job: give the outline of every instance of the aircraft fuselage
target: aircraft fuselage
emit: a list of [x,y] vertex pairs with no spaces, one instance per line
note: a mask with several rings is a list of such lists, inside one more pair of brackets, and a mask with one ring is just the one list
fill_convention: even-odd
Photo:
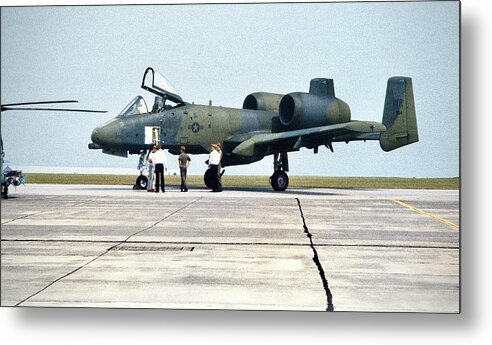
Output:
[[185,145],[189,154],[208,154],[210,150],[210,144],[216,142],[223,142],[227,139],[236,138],[236,141],[228,141],[224,149],[223,166],[245,164],[260,160],[263,156],[251,158],[237,157],[228,154],[239,144],[253,135],[259,133],[271,133],[274,126],[275,119],[278,119],[278,112],[242,109],[190,104],[186,104],[181,106],[155,113],[136,114],[116,118],[94,130],[91,137],[94,144],[91,148],[102,148],[103,152],[125,157],[127,151],[131,154],[136,154],[151,147],[153,142],[148,138],[149,128],[154,128],[158,130],[160,140],[166,149],[173,154],[179,154],[179,147]]

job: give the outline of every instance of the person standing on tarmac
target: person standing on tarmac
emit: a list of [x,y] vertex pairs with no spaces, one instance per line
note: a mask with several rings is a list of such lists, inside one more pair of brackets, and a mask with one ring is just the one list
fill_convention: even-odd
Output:
[[180,152],[181,152],[178,158],[178,162],[180,170],[181,180],[181,192],[187,192],[188,190],[187,183],[186,185],[187,170],[190,164],[191,160],[191,159],[187,153],[186,155],[186,149],[185,145],[180,147]]
[[155,168],[156,179],[155,184],[156,185],[155,192],[157,193],[159,192],[159,188],[161,188],[162,192],[165,192],[165,181],[164,174],[167,169],[167,161],[165,153],[160,144],[159,145],[158,143],[156,152],[155,152],[153,157]]
[[219,151],[220,157],[218,166],[217,177],[217,188],[219,192],[223,191],[222,183],[221,179],[222,173],[222,167],[221,163],[222,155],[222,148],[220,143],[218,143],[216,144],[217,148],[218,153]]
[[154,170],[154,166],[155,168],[154,161],[154,157],[156,150],[156,146],[153,146],[150,153],[149,152],[148,161],[148,180],[147,191],[150,192],[155,192],[154,183],[154,175],[155,177]]
[[219,179],[220,179],[220,172],[219,168],[221,157],[217,144],[212,144],[211,147],[211,151],[209,155],[209,166],[211,174],[213,178],[212,188],[212,192],[221,192],[222,190],[222,186]]

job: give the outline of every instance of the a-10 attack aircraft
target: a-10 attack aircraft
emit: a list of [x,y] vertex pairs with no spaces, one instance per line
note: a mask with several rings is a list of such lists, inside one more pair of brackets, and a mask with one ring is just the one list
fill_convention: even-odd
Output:
[[[196,104],[184,102],[164,77],[150,67],[145,71],[141,87],[156,95],[153,108],[149,111],[143,97],[137,96],[117,117],[93,130],[89,149],[102,149],[103,153],[124,157],[130,154],[140,154],[142,161],[153,144],[160,143],[172,154],[179,155],[179,147],[185,145],[189,154],[208,154],[212,143],[222,143],[223,154],[221,163],[223,167],[253,163],[273,154],[274,171],[270,179],[272,189],[283,192],[288,186],[288,153],[305,147],[317,153],[319,146],[324,145],[333,151],[332,142],[379,140],[381,148],[387,152],[418,141],[418,133],[411,77],[394,76],[388,79],[382,122],[352,120],[349,105],[335,96],[333,79],[313,78],[310,83],[309,92],[294,92],[285,95],[265,92],[252,93],[245,98],[242,109]],[[135,184],[140,188],[145,188],[147,184],[146,176],[140,175]],[[210,187],[212,178],[208,169],[204,175],[205,184]]]

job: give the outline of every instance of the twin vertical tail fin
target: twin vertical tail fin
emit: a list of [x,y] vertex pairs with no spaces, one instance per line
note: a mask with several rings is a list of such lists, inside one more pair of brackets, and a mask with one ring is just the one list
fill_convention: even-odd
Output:
[[388,81],[387,86],[382,123],[388,129],[380,135],[380,146],[385,151],[390,151],[409,144],[419,142],[413,91],[412,79],[408,77],[391,77]]

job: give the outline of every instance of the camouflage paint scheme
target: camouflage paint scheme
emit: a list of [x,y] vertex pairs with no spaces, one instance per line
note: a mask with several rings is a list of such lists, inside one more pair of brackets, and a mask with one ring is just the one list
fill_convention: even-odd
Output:
[[[335,96],[333,79],[318,78],[311,80],[309,92],[296,92],[285,95],[262,92],[252,93],[246,97],[242,109],[190,104],[182,101],[180,97],[171,93],[176,98],[170,98],[178,104],[173,107],[167,106],[160,110],[117,117],[93,131],[89,148],[102,149],[104,153],[125,157],[129,154],[138,154],[150,148],[152,144],[145,144],[145,126],[159,127],[160,142],[173,154],[179,154],[179,147],[184,144],[190,154],[209,154],[211,143],[219,142],[223,144],[222,166],[247,164],[258,161],[268,155],[298,151],[302,146],[317,151],[319,145],[325,145],[331,149],[333,142],[346,142],[358,140],[379,140],[382,150],[389,151],[418,141],[418,134],[413,93],[412,80],[408,77],[391,77],[388,81],[382,122],[352,120],[349,106]],[[163,96],[165,103],[167,94],[161,90],[154,89],[154,93]],[[280,170],[288,171],[288,167]]]

